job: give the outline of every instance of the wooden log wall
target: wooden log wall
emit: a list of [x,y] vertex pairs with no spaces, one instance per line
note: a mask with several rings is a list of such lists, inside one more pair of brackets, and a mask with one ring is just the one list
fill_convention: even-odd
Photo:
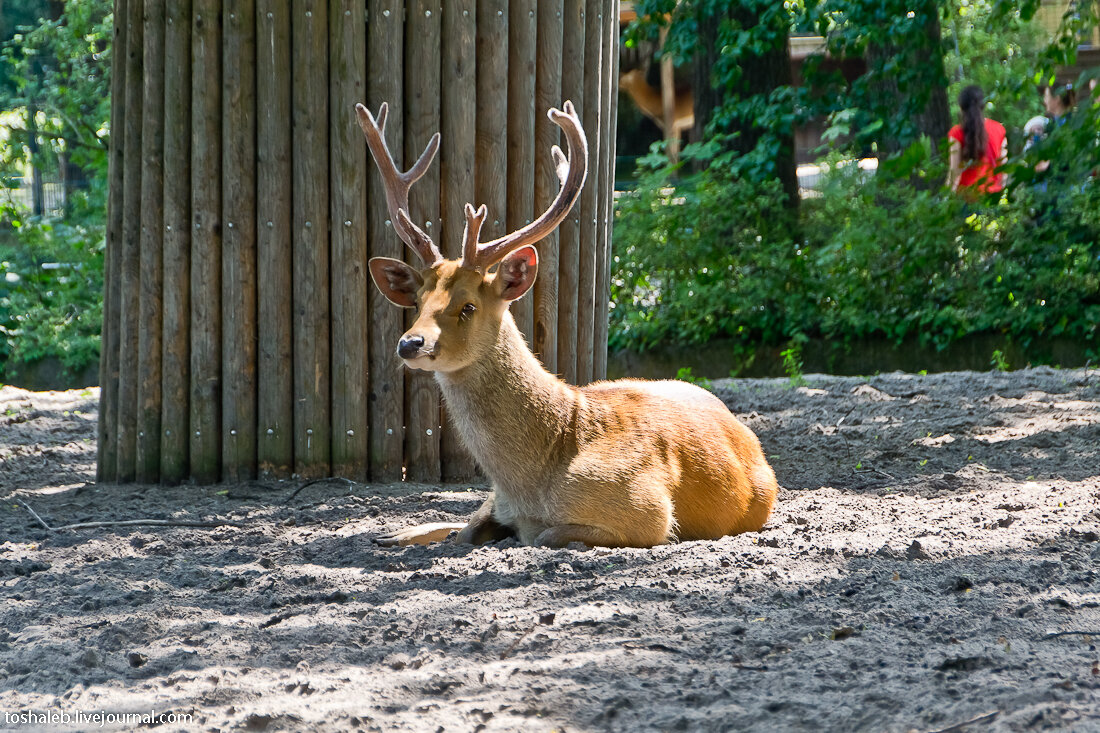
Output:
[[404,369],[394,350],[411,316],[388,303],[370,283],[366,262],[375,255],[413,259],[388,222],[384,192],[355,120],[354,103],[390,104],[386,136],[402,168],[411,164],[437,129],[444,135],[438,161],[410,193],[411,212],[450,258],[460,254],[464,202],[487,205],[486,238],[519,228],[548,206],[558,187],[549,151],[561,138],[545,111],[571,98],[586,128],[590,154],[586,189],[561,229],[538,246],[542,260],[535,292],[511,306],[519,325],[548,368],[581,385],[605,375],[617,77],[618,1],[611,0],[115,0],[113,99],[99,437],[98,479],[109,482],[239,481],[259,477],[344,477],[359,481],[469,479],[477,470],[451,430],[434,379]]

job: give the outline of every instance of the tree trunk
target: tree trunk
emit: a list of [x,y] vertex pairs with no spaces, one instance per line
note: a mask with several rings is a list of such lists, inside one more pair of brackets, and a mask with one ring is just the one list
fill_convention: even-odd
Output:
[[[729,97],[747,99],[758,96],[769,97],[775,90],[792,84],[789,43],[789,18],[786,12],[776,12],[765,0],[742,0],[731,4],[721,11],[709,12],[705,2],[697,9],[698,41],[695,57],[695,135],[698,140],[706,139],[703,133],[713,116],[715,108]],[[779,136],[779,143],[773,176],[781,182],[789,207],[797,208],[799,201],[793,129],[778,130],[761,127],[755,119],[735,119],[730,128],[721,131],[733,135],[732,148],[743,155],[754,150],[766,135]],[[762,52],[756,53],[743,48],[737,50],[741,77],[726,88],[716,88],[714,70],[721,54],[720,46],[721,26],[725,21],[743,29],[757,31],[767,40]]]
[[[81,167],[73,163],[69,155],[65,153],[58,156],[58,166],[62,187],[62,206],[63,216],[67,219],[71,212],[71,205],[75,192],[79,189],[87,187],[88,173]],[[66,140],[66,144],[71,147],[77,143],[73,140]]]
[[27,121],[28,147],[30,155],[30,160],[32,203],[32,214],[39,217],[44,216],[45,211],[44,192],[40,162],[40,148],[38,140],[37,114],[38,110],[37,106],[32,103],[27,108]]
[[920,57],[917,61],[933,75],[933,83],[929,91],[929,97],[923,108],[918,114],[918,124],[923,134],[929,136],[935,144],[945,139],[951,124],[947,91],[948,81],[944,64],[942,48],[942,33],[937,3],[928,3],[928,13],[924,18],[924,28],[926,44],[916,50]]
[[[873,111],[880,117],[895,120],[885,128],[893,132],[881,136],[877,141],[880,160],[891,156],[926,135],[932,140],[934,151],[945,138],[951,124],[947,96],[948,81],[943,61],[942,38],[938,3],[933,0],[923,0],[914,7],[914,22],[909,37],[902,37],[887,43],[869,43],[867,50],[868,67],[876,77],[870,87],[874,90]],[[890,59],[907,69],[921,71],[903,92],[899,87],[896,74],[879,72]]]
[[709,14],[702,6],[696,11],[698,27],[697,43],[694,54],[693,84],[694,100],[694,123],[692,139],[696,141],[706,140],[706,130],[715,109],[721,101],[722,97],[712,79],[713,70],[718,57],[717,44],[718,26],[723,18],[722,14]]

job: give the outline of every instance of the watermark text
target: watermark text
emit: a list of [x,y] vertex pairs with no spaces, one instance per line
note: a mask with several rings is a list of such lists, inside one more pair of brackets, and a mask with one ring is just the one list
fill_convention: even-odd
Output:
[[193,714],[178,712],[158,712],[152,709],[147,712],[72,711],[53,709],[44,709],[15,712],[3,712],[2,716],[6,726],[69,726],[76,727],[155,726],[165,724],[187,724],[193,722]]

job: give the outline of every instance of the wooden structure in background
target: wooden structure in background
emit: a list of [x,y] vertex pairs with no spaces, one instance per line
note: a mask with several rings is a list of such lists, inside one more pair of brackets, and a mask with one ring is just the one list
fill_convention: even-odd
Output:
[[559,133],[544,113],[571,98],[584,122],[590,154],[587,188],[562,229],[542,244],[538,291],[515,305],[517,320],[549,369],[580,385],[605,375],[620,3],[605,0],[115,0],[113,107],[99,437],[98,478],[103,481],[181,482],[337,475],[360,481],[461,479],[476,470],[452,435],[433,379],[406,371],[394,350],[410,316],[385,301],[368,280],[369,257],[407,255],[387,219],[383,190],[354,117],[354,103],[389,104],[388,144],[409,163],[437,129],[444,133],[440,160],[414,190],[411,217],[436,234],[446,256],[459,254],[464,202],[489,205],[486,237],[519,228],[545,207],[558,188],[549,153]]

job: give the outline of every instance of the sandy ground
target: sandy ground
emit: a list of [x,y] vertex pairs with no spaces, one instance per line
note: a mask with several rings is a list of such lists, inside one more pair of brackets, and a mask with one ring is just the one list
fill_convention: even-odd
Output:
[[[480,505],[483,487],[313,483],[292,498],[296,482],[166,488],[92,484],[97,391],[31,394],[7,387],[0,395],[0,730],[58,729],[11,718],[18,713],[169,712],[193,717],[189,723],[163,723],[157,730],[669,731],[1100,731],[1100,373],[1039,368],[1012,373],[892,374],[866,378],[809,377],[806,387],[780,380],[722,380],[714,388],[760,437],[784,489],[768,527],[757,534],[643,550],[550,550],[505,543],[481,547],[378,548],[372,536],[417,522],[459,520]],[[240,527],[118,527],[46,531],[20,501],[51,524],[146,518],[236,521]]]

